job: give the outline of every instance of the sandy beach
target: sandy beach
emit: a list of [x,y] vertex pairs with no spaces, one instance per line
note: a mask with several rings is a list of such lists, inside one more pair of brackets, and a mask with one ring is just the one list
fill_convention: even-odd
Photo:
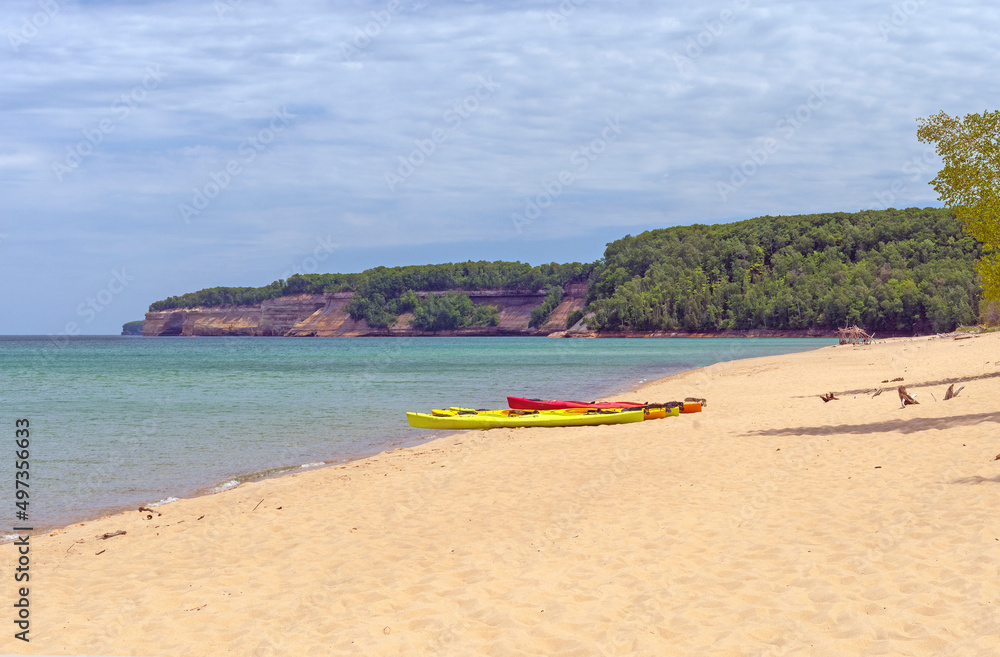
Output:
[[[719,364],[649,384],[630,397],[653,401],[705,397],[706,412],[631,425],[466,432],[350,463],[249,484],[225,492],[86,522],[30,539],[30,644],[15,639],[11,619],[0,641],[0,653],[73,655],[711,655],[741,657],[876,655],[1000,655],[1000,404],[1000,332],[960,340],[948,337],[901,339]],[[16,547],[0,545],[7,613],[14,618]],[[920,404],[901,408],[896,386],[903,384]],[[966,387],[956,399],[942,401],[951,382]],[[829,391],[839,398],[824,404],[819,395]]]

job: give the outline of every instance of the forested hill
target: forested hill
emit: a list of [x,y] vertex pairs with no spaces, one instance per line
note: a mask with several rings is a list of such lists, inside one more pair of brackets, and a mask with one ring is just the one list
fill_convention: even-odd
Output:
[[591,279],[587,308],[595,314],[587,325],[600,330],[683,330],[836,328],[857,323],[870,331],[945,331],[977,320],[979,291],[973,264],[980,253],[979,243],[962,232],[950,209],[910,209],[757,218],[728,224],[687,226],[655,230],[611,242]]
[[[177,308],[232,306],[249,306],[280,297],[301,294],[319,294],[352,291],[354,296],[345,309],[354,320],[366,320],[368,326],[383,328],[394,325],[401,313],[414,312],[416,328],[435,330],[497,324],[496,308],[476,308],[466,293],[445,294],[450,290],[472,291],[485,289],[519,291],[549,290],[560,297],[564,285],[588,281],[596,265],[575,263],[532,266],[521,262],[470,262],[394,267],[377,267],[358,274],[315,274],[295,275],[263,287],[216,287],[169,298],[151,304],[149,311],[162,311]],[[421,299],[413,291],[441,292]],[[539,316],[534,327],[546,318]]]
[[[465,295],[420,299],[409,292],[494,289],[550,291],[532,326],[537,326],[561,297],[562,285],[588,281],[587,326],[600,331],[644,331],[835,328],[856,323],[870,331],[946,331],[977,320],[979,291],[973,263],[980,254],[979,242],[964,234],[950,210],[930,208],[756,218],[728,224],[673,227],[625,237],[607,245],[604,257],[595,263],[548,264],[534,267],[520,262],[478,262],[371,269],[358,274],[301,274],[258,288],[216,287],[159,301],[150,306],[151,311],[193,307],[251,305],[282,296],[354,291],[348,310],[352,318],[366,320],[370,326],[391,326],[402,312],[414,312],[418,319],[445,314],[458,326],[489,323],[490,318],[460,308]],[[571,323],[581,319],[583,310],[570,316]]]

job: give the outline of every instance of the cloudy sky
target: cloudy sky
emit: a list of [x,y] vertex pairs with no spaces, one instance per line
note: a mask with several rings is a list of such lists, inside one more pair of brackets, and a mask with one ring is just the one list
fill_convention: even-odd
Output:
[[737,220],[756,216],[940,204],[928,184],[939,162],[915,137],[916,118],[942,110],[959,115],[997,108],[1000,10],[986,1],[949,4],[925,0],[814,2],[728,0],[701,3],[528,0],[507,2],[188,0],[5,0],[0,21],[0,334],[109,333],[143,314],[152,300],[216,285],[262,285],[296,272],[357,271],[373,266],[488,259],[546,262],[597,259],[610,239],[656,227]]

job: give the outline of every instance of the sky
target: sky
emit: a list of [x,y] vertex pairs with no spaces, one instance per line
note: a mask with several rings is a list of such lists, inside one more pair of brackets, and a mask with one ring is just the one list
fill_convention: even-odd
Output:
[[928,0],[816,2],[737,0],[698,3],[529,0],[508,2],[188,0],[4,0],[0,32],[0,334],[118,334],[123,322],[142,318],[150,302],[217,285],[260,286],[295,273],[359,271],[371,267],[487,259],[540,263],[596,260],[611,240],[655,228],[777,215],[941,205],[928,183],[941,164],[931,148],[916,141],[917,119],[941,111],[954,115],[997,109],[1000,9],[984,1],[949,5]]

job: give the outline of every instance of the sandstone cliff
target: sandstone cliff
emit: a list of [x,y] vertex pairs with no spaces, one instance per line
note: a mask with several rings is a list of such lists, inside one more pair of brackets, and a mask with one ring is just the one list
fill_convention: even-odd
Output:
[[545,292],[524,292],[509,290],[483,290],[467,292],[474,303],[500,306],[499,325],[494,327],[480,327],[430,333],[411,328],[412,313],[403,314],[392,327],[384,329],[369,327],[365,321],[352,319],[344,309],[353,297],[353,292],[282,297],[251,306],[211,307],[186,308],[147,312],[142,334],[148,336],[216,336],[223,335],[319,337],[462,335],[545,335],[565,329],[568,313],[583,307],[586,284],[567,285],[563,302],[554,310],[549,319],[540,329],[529,328],[528,324],[532,310],[544,301]]

